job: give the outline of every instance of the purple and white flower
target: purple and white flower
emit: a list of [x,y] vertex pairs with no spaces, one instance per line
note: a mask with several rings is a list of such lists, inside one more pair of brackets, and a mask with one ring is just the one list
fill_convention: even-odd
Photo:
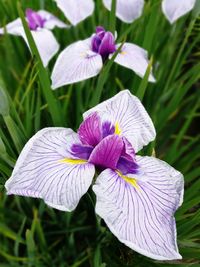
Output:
[[91,15],[94,11],[94,1],[92,0],[56,0],[54,1],[58,4],[57,5],[62,11],[71,24],[75,26],[76,25]]
[[[53,56],[57,53],[59,49],[59,45],[51,30],[56,27],[63,28],[69,27],[67,25],[57,18],[50,13],[44,10],[41,10],[37,12],[30,9],[26,9],[26,19],[36,45],[44,65],[46,67]],[[8,23],[5,28],[7,33],[14,35],[23,37],[29,48],[29,46],[23,26],[22,22],[20,17],[12,22]],[[0,34],[4,34],[4,29],[0,27]]]
[[[68,46],[59,56],[54,67],[52,74],[52,88],[55,89],[64,85],[75,83],[98,75],[103,67],[103,64],[106,59],[111,59],[113,55],[121,44],[116,44],[115,39],[112,33],[108,31],[107,33],[103,27],[100,26],[96,28],[96,34],[93,34],[90,38],[80,41],[74,43]],[[141,77],[144,77],[146,71],[149,63],[148,59],[148,55],[147,51],[136,45],[131,43],[124,43],[120,51],[116,57],[114,61],[119,64],[134,71],[138,75]],[[155,82],[155,79],[151,72],[149,79],[150,82]]]
[[128,90],[124,90],[112,98],[100,104],[83,114],[84,120],[75,134],[71,129],[61,128],[46,128],[40,131],[31,138],[25,146],[18,159],[11,177],[6,183],[7,193],[43,199],[49,206],[64,211],[71,211],[75,209],[81,197],[86,193],[92,182],[96,168],[97,173],[101,172],[96,179],[92,188],[96,195],[96,212],[105,222],[114,235],[123,243],[132,249],[148,257],[159,260],[165,260],[182,259],[177,247],[176,234],[176,227],[174,214],[178,207],[182,204],[184,185],[182,174],[163,161],[153,157],[143,156],[137,156],[136,153],[155,138],[155,131],[152,121],[138,98],[132,95]]

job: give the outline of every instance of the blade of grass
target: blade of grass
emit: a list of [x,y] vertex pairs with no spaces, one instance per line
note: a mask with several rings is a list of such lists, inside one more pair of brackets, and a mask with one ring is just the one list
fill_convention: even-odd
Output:
[[110,31],[114,34],[115,34],[115,30],[116,18],[116,14],[115,16],[116,12],[116,8],[117,2],[116,0],[112,0],[111,10],[110,15]]
[[147,68],[144,78],[143,78],[139,87],[137,91],[136,96],[142,101],[145,94],[146,88],[147,90],[148,83],[149,81],[148,80],[152,69],[153,61],[153,57],[151,57],[150,61]]
[[107,64],[103,69],[98,78],[97,85],[97,87],[95,91],[95,94],[93,94],[93,97],[90,104],[92,106],[94,106],[98,104],[100,100],[104,85],[108,78],[109,74],[109,72],[112,66],[114,61],[118,54],[121,50],[122,47],[124,43],[124,41],[119,47],[115,53]]
[[55,97],[54,98],[53,92],[51,89],[50,81],[46,70],[43,65],[42,61],[35,43],[30,30],[29,29],[20,4],[19,1],[17,5],[18,9],[18,12],[21,19],[27,39],[31,49],[32,54],[36,57],[38,63],[37,65],[38,69],[38,73],[43,93],[47,102],[51,116],[55,126],[61,126],[62,124],[62,116],[60,116],[61,113],[59,108],[59,104]]

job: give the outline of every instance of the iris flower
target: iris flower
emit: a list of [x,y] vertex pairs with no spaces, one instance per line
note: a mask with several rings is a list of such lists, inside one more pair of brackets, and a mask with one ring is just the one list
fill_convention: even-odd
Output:
[[[98,75],[102,68],[103,68],[103,64],[106,59],[111,59],[113,55],[120,46],[122,44],[115,44],[115,39],[112,33],[108,31],[106,32],[103,27],[100,26],[96,28],[96,34],[93,34],[90,38],[80,41],[74,43],[68,46],[59,56],[54,67],[52,74],[52,88],[55,89],[64,85],[75,83]],[[124,43],[121,50],[117,56],[114,61],[119,64],[123,66],[132,70],[141,77],[144,76],[149,63],[148,58],[147,51],[138,46],[131,43]],[[148,80],[155,83],[155,79],[151,73]]]
[[132,95],[128,90],[124,90],[112,98],[94,107],[82,115],[84,119],[79,128],[77,134],[70,129],[62,128],[45,128],[34,135],[25,146],[18,159],[11,177],[6,183],[7,193],[43,199],[51,207],[64,211],[71,211],[75,209],[80,199],[89,189],[96,171],[97,176],[92,188],[96,195],[96,212],[105,222],[113,234],[123,243],[132,249],[148,257],[159,260],[181,259],[176,242],[176,227],[174,213],[181,204],[183,199],[183,178],[182,174],[163,161],[153,157],[136,155],[136,153],[155,138],[155,129],[149,116],[138,98]]
[[[76,24],[90,15],[91,15],[94,8],[94,0],[67,0],[69,1],[61,0],[55,0],[68,19],[70,20],[72,24]],[[116,0],[117,5],[116,6],[116,16],[121,20],[126,23],[131,23],[142,15],[144,4],[144,0]],[[163,12],[167,18],[171,22],[169,23],[173,23],[178,19],[193,9],[195,4],[196,0],[162,0],[162,8]],[[112,0],[102,0],[105,7],[109,10],[111,9]],[[70,11],[73,10],[73,12]]]
[[[184,15],[193,9],[195,4],[196,0],[162,0],[162,10],[164,14],[171,24],[172,23],[173,23],[182,16]],[[131,23],[141,15],[144,5],[144,0],[116,0],[117,2],[116,16],[123,21],[127,23]],[[111,10],[111,6],[112,0],[103,0],[104,5],[110,10]]]
[[[26,19],[36,45],[44,65],[46,67],[53,56],[57,53],[59,49],[59,45],[51,31],[55,27],[64,28],[68,27],[68,26],[50,13],[44,10],[39,10],[41,11],[36,12],[30,9],[26,9]],[[20,17],[12,22],[6,25],[6,30],[9,34],[23,37],[29,48],[28,42]],[[2,27],[0,30],[0,34],[4,34],[4,30]]]

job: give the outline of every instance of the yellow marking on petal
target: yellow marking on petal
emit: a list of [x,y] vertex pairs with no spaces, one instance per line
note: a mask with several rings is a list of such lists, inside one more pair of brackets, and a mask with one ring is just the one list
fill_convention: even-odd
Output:
[[58,161],[61,163],[76,164],[74,165],[79,164],[83,164],[87,163],[87,160],[77,159],[64,158],[64,159]]
[[121,134],[121,130],[119,126],[119,125],[118,121],[115,125],[115,133],[116,135],[120,135]]
[[128,54],[127,53],[126,51],[123,51],[119,54],[124,55]]
[[140,188],[138,184],[136,179],[134,178],[130,178],[127,176],[123,175],[120,171],[116,171],[116,173],[128,183],[132,185],[133,187],[139,191],[140,191]]
[[87,56],[87,53],[83,53],[85,52],[81,53],[80,52],[80,56],[84,58]]

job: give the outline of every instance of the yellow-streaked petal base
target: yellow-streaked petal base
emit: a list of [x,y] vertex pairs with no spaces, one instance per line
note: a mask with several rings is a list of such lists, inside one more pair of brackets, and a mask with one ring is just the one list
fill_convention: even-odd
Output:
[[132,185],[135,189],[140,190],[139,186],[136,179],[134,178],[129,178],[129,177],[122,174],[121,172],[117,171],[115,172],[128,183]]
[[116,135],[120,135],[121,133],[121,131],[118,121],[115,125],[115,133]]
[[59,160],[60,163],[75,164],[75,165],[79,164],[83,164],[87,163],[87,160],[79,159],[75,159],[65,158],[61,160]]

